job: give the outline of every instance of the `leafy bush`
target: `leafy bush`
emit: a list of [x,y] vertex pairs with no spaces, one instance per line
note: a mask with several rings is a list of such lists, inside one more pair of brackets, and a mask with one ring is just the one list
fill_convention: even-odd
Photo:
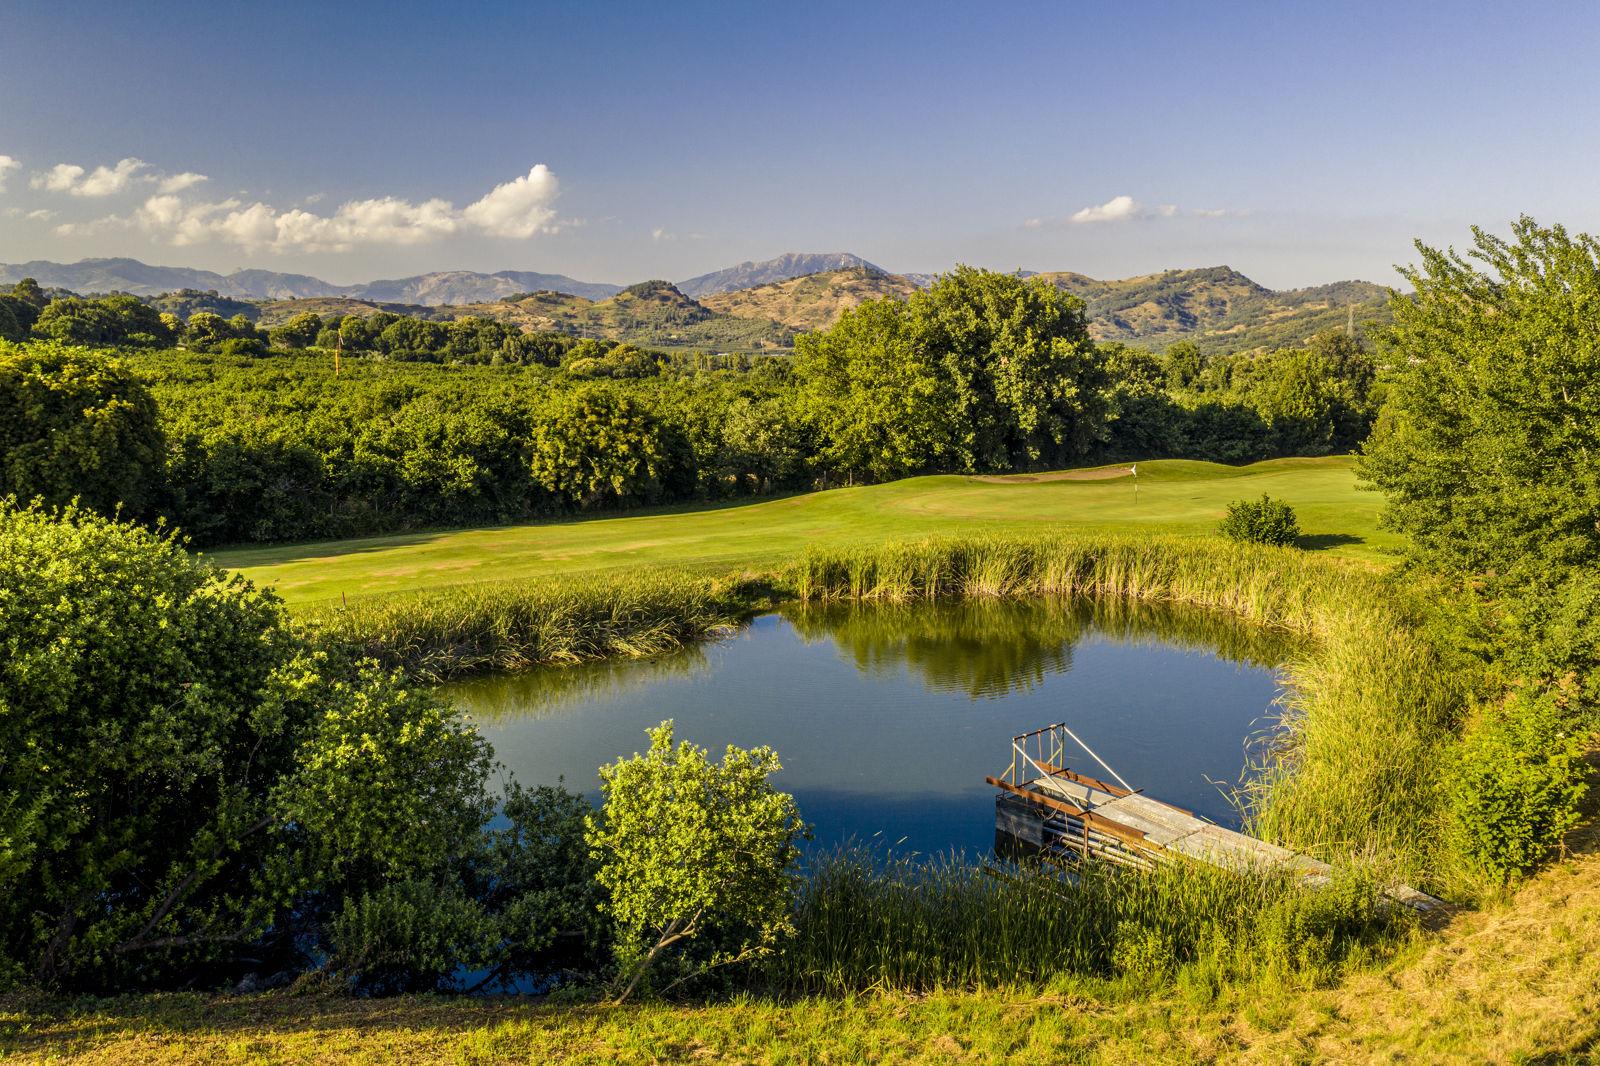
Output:
[[351,975],[363,990],[380,994],[432,991],[450,982],[463,965],[472,965],[482,957],[492,934],[491,924],[481,905],[465,896],[458,886],[422,880],[392,882],[348,900],[330,925],[331,970]]
[[164,442],[154,398],[126,362],[50,342],[16,345],[0,341],[0,481],[0,495],[11,494],[23,500],[38,498],[57,507],[77,498],[87,506],[108,513],[121,503],[130,514],[145,514],[153,507],[160,487]]
[[449,705],[369,666],[354,669],[294,633],[277,598],[190,556],[176,540],[75,509],[55,514],[0,501],[0,953],[0,966],[46,985],[108,989],[228,974],[249,959],[290,968],[304,964],[304,949],[323,943],[323,919],[391,882],[450,877],[481,842],[489,748]]
[[729,745],[721,764],[710,762],[704,749],[686,742],[675,744],[670,719],[651,731],[649,751],[601,768],[604,812],[589,820],[588,839],[599,865],[597,879],[608,895],[603,907],[616,924],[616,955],[621,971],[619,1000],[626,998],[669,947],[682,980],[716,968],[770,955],[780,939],[792,930],[792,867],[798,857],[796,841],[805,831],[792,796],[776,791],[767,778],[780,767],[775,752],[765,746],[745,751]]
[[1447,779],[1455,830],[1462,840],[1465,853],[1496,878],[1509,879],[1532,870],[1578,821],[1577,803],[1584,793],[1586,731],[1576,727],[1566,700],[1570,694],[1558,688],[1538,690],[1514,689],[1499,703],[1483,707],[1461,742],[1453,772]]
[[1219,527],[1219,532],[1225,537],[1238,542],[1285,546],[1293,544],[1300,533],[1294,511],[1287,503],[1273,499],[1266,493],[1257,501],[1236,501],[1229,504],[1226,514]]

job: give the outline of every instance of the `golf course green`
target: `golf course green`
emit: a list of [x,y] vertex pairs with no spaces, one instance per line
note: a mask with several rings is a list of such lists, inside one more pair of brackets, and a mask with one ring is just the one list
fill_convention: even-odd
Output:
[[1069,530],[1211,534],[1229,502],[1266,493],[1289,502],[1297,512],[1307,548],[1376,561],[1383,560],[1399,541],[1376,524],[1382,497],[1359,489],[1350,457],[1280,459],[1237,467],[1197,461],[1169,460],[1139,463],[1136,479],[1125,464],[1060,472],[1003,476],[930,476],[740,504],[519,525],[209,552],[210,560],[275,589],[290,603],[308,603],[469,583],[653,566],[722,570],[773,565],[814,545],[845,545],[945,533]]

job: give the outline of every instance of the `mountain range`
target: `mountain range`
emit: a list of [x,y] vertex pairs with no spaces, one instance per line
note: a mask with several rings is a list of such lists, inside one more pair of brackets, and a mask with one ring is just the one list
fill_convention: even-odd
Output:
[[[830,326],[844,311],[872,298],[904,298],[937,280],[934,274],[893,274],[851,253],[790,253],[765,261],[744,263],[673,284],[659,280],[626,287],[546,273],[445,271],[355,285],[336,285],[305,275],[246,269],[224,274],[188,268],[151,266],[132,259],[92,259],[69,265],[42,261],[0,266],[0,285],[31,275],[44,286],[88,294],[121,291],[149,298],[163,308],[185,313],[201,307],[232,314],[237,308],[269,325],[301,310],[348,314],[389,310],[443,319],[478,313],[535,329],[608,337],[652,346],[757,351],[787,348],[796,333]],[[1158,349],[1185,339],[1207,352],[1263,350],[1301,344],[1317,332],[1358,322],[1387,321],[1387,288],[1358,280],[1283,291],[1268,289],[1230,267],[1218,266],[1107,280],[1072,272],[1026,272],[1085,300],[1093,336]]]
[[432,306],[493,300],[533,291],[556,291],[598,300],[621,293],[622,285],[580,281],[564,275],[522,271],[502,271],[490,274],[468,271],[444,271],[352,285],[336,285],[311,276],[256,269],[241,269],[226,275],[196,268],[152,266],[130,258],[103,258],[68,264],[39,260],[16,264],[0,264],[0,285],[31,277],[47,288],[64,288],[81,294],[123,292],[143,297],[184,290],[215,291],[221,296],[243,299],[271,300],[334,297]]

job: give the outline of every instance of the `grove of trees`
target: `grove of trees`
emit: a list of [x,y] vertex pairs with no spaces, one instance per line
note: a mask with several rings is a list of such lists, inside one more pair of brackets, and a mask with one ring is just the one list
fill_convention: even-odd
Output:
[[[1366,435],[1380,396],[1372,359],[1355,339],[1323,336],[1303,350],[1206,358],[1182,343],[1161,355],[1089,339],[1080,300],[1041,283],[963,268],[906,302],[877,301],[848,312],[833,328],[801,337],[794,359],[668,355],[608,341],[529,333],[480,317],[444,323],[389,314],[326,317],[304,312],[264,332],[247,318],[197,310],[183,323],[124,297],[50,300],[23,285],[2,299],[36,313],[29,342],[0,350],[0,392],[66,395],[95,381],[104,412],[63,435],[66,406],[10,425],[5,490],[60,503],[74,483],[89,506],[172,523],[199,544],[281,541],[512,521],[556,514],[773,492],[923,473],[1000,471],[1165,456],[1239,462],[1279,455],[1348,452]],[[99,481],[61,473],[65,450],[104,472]],[[67,341],[116,334],[119,354],[92,354]],[[124,325],[93,333],[108,316]],[[107,496],[97,485],[127,486]]]

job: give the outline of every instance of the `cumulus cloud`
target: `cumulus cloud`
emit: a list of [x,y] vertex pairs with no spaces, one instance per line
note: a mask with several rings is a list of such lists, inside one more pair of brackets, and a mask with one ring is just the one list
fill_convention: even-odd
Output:
[[462,217],[465,222],[495,236],[526,239],[550,229],[556,212],[549,206],[559,192],[557,178],[544,163],[531,168],[528,174],[497,186],[489,193],[463,210]]
[[27,210],[19,207],[11,207],[4,210],[4,216],[13,219],[22,219],[30,221],[47,221],[54,217],[56,212],[44,209]]
[[60,192],[70,191],[78,180],[85,172],[84,167],[62,163],[55,166],[51,170],[33,175],[30,184],[32,188]]
[[206,175],[193,172],[185,172],[165,177],[159,180],[159,192],[164,193],[174,193],[182,191],[209,180]]
[[0,192],[4,192],[7,178],[10,172],[20,168],[21,164],[18,160],[8,155],[0,155]]
[[33,188],[91,198],[105,197],[124,191],[136,180],[157,180],[145,173],[150,169],[148,164],[138,158],[128,157],[111,166],[101,165],[90,171],[75,164],[62,163],[33,176],[30,183]]
[[1145,211],[1133,197],[1126,195],[1119,195],[1102,204],[1083,208],[1071,215],[1067,220],[1071,224],[1086,224],[1125,221],[1141,217]]
[[654,242],[667,241],[673,239],[673,235],[663,228],[658,227],[651,230],[651,237]]
[[62,235],[80,235],[112,227],[136,227],[177,247],[218,241],[250,250],[341,252],[368,245],[415,245],[466,232],[523,240],[556,229],[552,201],[558,193],[558,180],[543,163],[525,175],[497,186],[485,196],[459,210],[439,197],[418,203],[394,197],[348,201],[327,214],[315,213],[304,206],[281,210],[261,201],[249,202],[237,197],[213,201],[194,201],[178,194],[205,178],[190,174],[176,176],[188,179],[169,190],[167,178],[159,191],[128,216],[113,215],[90,222],[57,227]]

